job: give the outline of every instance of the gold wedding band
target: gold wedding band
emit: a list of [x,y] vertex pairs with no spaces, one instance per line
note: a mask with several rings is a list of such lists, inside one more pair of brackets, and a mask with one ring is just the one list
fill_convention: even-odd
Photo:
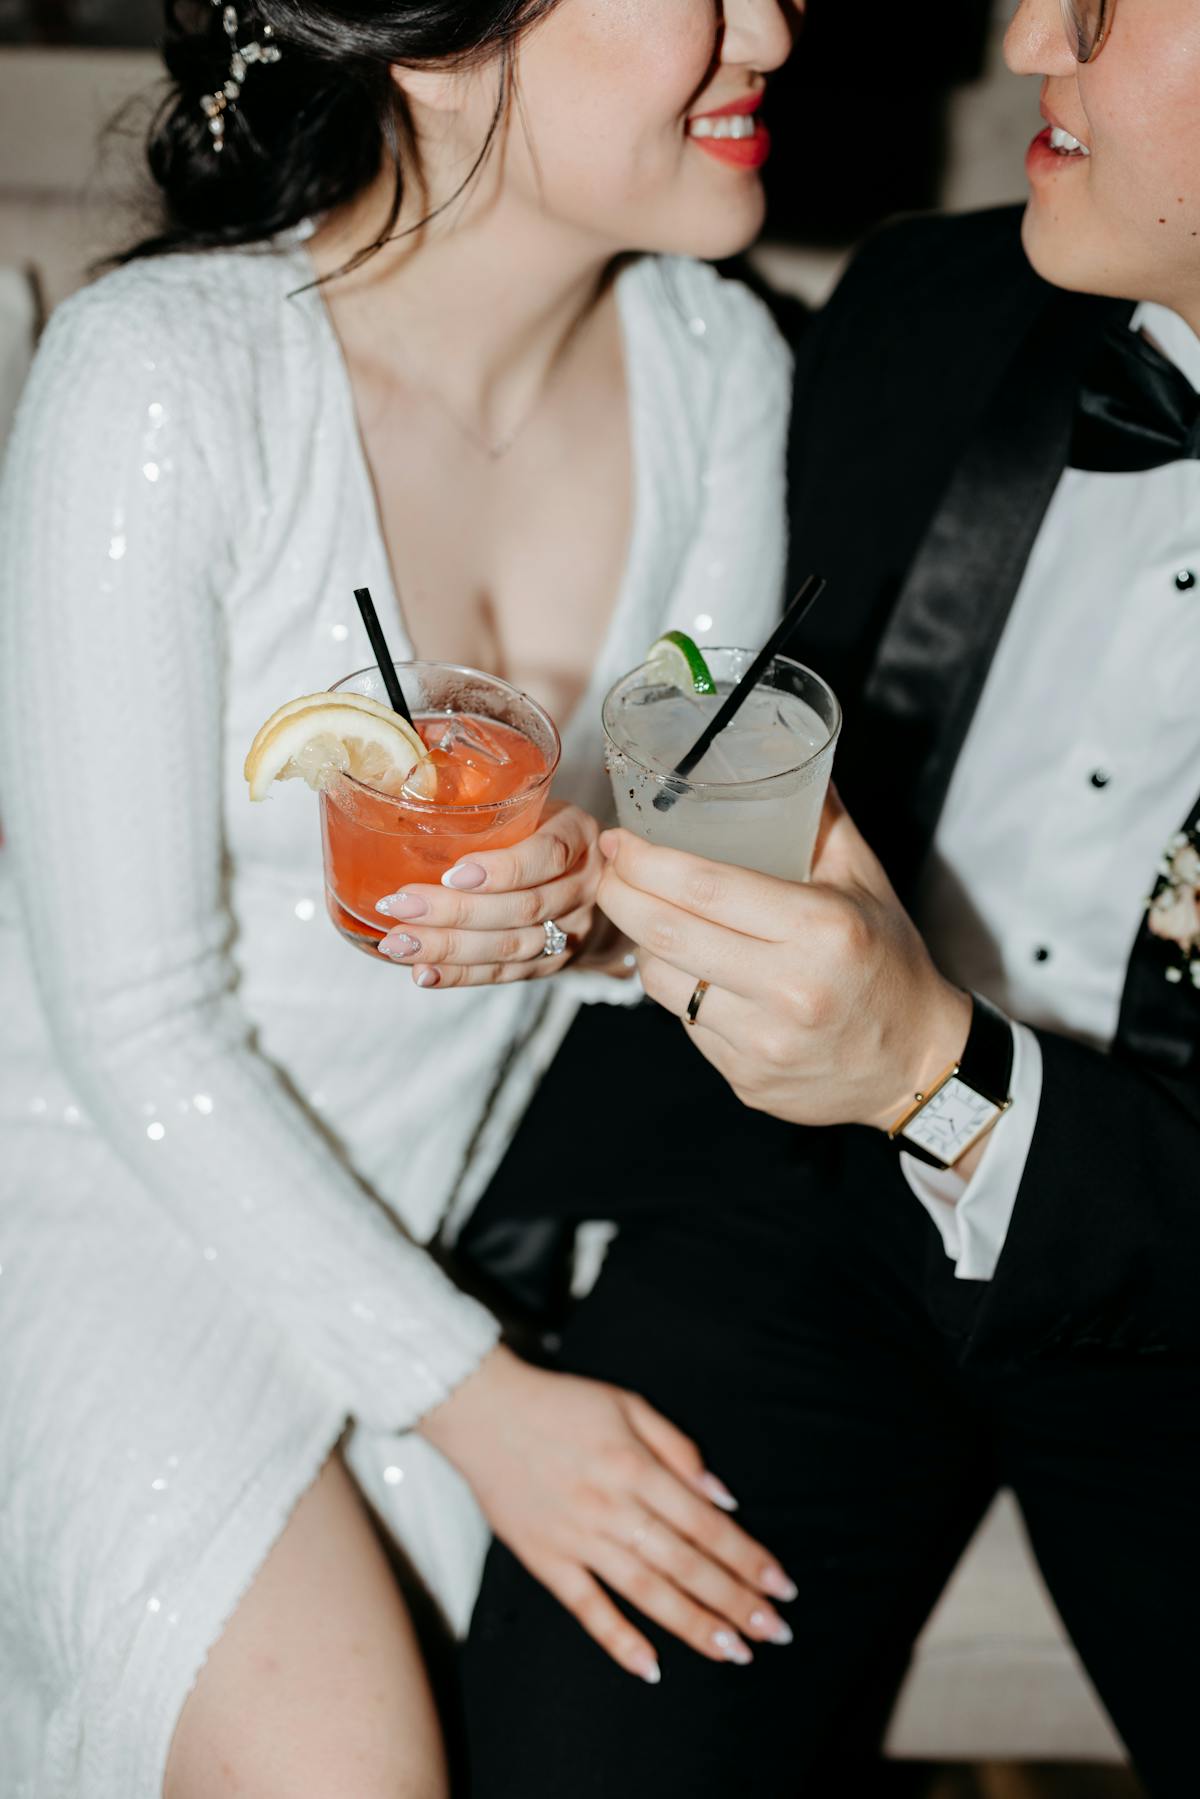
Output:
[[686,1022],[689,1027],[695,1026],[700,1008],[705,995],[709,988],[709,982],[703,979],[698,982],[688,1003],[686,1010]]

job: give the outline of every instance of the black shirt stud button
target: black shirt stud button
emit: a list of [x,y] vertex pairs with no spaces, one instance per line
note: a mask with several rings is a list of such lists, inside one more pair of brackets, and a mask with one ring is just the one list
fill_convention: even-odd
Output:
[[1104,789],[1109,784],[1111,777],[1109,773],[1102,769],[1096,769],[1089,775],[1090,783],[1096,790]]
[[1177,590],[1182,592],[1190,590],[1196,586],[1197,578],[1195,572],[1189,569],[1181,569],[1175,575],[1174,580]]
[[1049,948],[1043,945],[1036,947],[1033,953],[1034,960],[1039,963],[1046,963],[1050,958],[1051,952]]

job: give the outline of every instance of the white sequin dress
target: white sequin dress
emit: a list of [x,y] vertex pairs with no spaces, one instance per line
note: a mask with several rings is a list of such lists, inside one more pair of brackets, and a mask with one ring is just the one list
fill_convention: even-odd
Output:
[[[399,655],[408,655],[339,347],[299,243],[277,251],[165,257],[109,276],[62,307],[48,328],[9,448],[0,500],[3,857],[0,861],[0,1787],[5,1799],[157,1799],[173,1725],[210,1645],[349,1421],[355,1474],[459,1622],[469,1606],[482,1537],[468,1492],[410,1427],[476,1366],[497,1335],[491,1316],[449,1284],[420,1245],[460,1219],[483,1187],[580,999],[617,997],[576,978],[431,994],[345,946],[324,916],[316,802],[298,783],[251,807],[240,770],[260,721],[284,698],[322,688],[365,661],[351,590],[368,583]],[[636,495],[628,568],[587,694],[566,730],[559,795],[605,807],[598,711],[605,688],[673,624],[718,642],[759,641],[780,599],[788,355],[759,302],[703,265],[645,259],[622,274],[619,291],[631,398]]]

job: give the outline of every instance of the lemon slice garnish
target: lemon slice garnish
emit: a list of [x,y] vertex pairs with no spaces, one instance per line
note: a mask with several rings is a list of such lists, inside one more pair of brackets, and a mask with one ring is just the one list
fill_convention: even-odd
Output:
[[252,800],[264,800],[274,781],[301,778],[316,791],[325,788],[336,774],[344,773],[381,792],[397,798],[403,791],[428,800],[436,793],[437,771],[418,733],[404,719],[377,700],[350,692],[336,695],[318,694],[286,702],[267,720],[256,735],[243,767]]

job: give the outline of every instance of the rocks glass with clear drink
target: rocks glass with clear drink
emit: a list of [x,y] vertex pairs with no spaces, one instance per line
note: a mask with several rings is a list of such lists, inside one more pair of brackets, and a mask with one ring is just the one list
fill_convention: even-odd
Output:
[[[611,777],[619,824],[647,841],[795,881],[807,881],[841,724],[841,707],[829,686],[813,671],[784,656],[774,657],[757,686],[686,779],[671,773],[753,661],[757,652],[739,648],[704,648],[704,656],[718,690],[714,695],[697,695],[663,682],[660,668],[648,663],[624,676],[610,691],[603,706],[607,766]],[[674,802],[662,808],[653,802],[666,792]]]

